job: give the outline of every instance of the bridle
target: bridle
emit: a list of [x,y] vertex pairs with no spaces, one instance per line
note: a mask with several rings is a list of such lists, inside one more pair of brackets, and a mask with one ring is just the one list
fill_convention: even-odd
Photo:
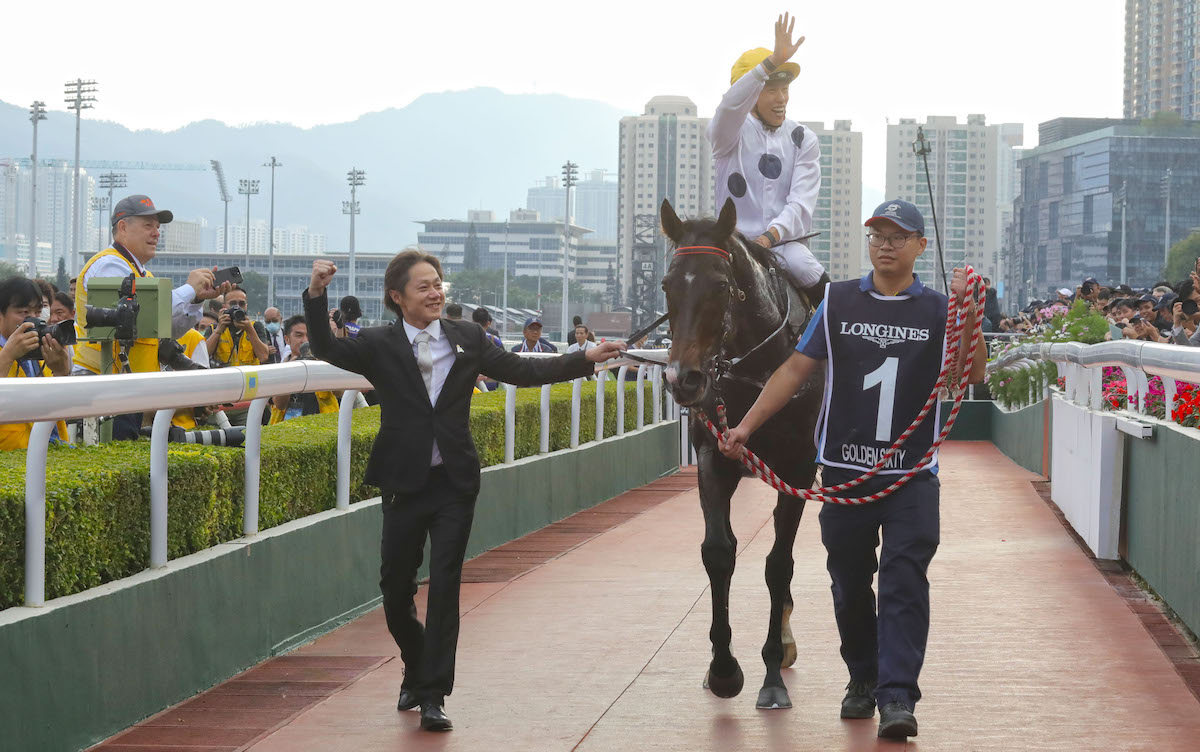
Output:
[[[783,294],[787,307],[780,324],[774,331],[744,354],[731,358],[722,357],[722,353],[727,350],[729,333],[733,330],[732,323],[732,305],[727,310],[723,336],[720,351],[711,358],[707,371],[714,387],[723,379],[738,380],[748,383],[761,389],[763,384],[747,377],[734,373],[734,369],[780,335],[787,327],[791,314],[791,299],[774,265],[769,265],[769,272],[777,291]],[[729,263],[732,271],[733,255],[728,249],[712,246],[689,246],[676,249],[674,256],[699,255],[711,255],[720,257]],[[739,302],[745,302],[746,294],[737,284],[731,272],[731,285],[730,292],[731,302],[735,296]]]

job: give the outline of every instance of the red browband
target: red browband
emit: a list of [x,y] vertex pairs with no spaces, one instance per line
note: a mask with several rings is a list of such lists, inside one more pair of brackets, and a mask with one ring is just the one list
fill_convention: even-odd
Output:
[[732,260],[730,252],[722,248],[709,246],[690,246],[690,247],[677,248],[674,255],[717,255],[728,261]]

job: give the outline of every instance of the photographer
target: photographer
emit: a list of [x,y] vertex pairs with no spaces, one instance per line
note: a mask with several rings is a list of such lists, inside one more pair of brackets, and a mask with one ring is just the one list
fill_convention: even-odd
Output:
[[[150,199],[143,195],[133,195],[118,201],[111,217],[114,239],[111,247],[92,256],[83,266],[76,286],[75,309],[83,314],[88,308],[88,283],[95,278],[122,277],[153,278],[145,266],[155,256],[160,235],[160,226],[173,220],[171,211],[156,209]],[[214,288],[213,269],[195,269],[189,273],[187,282],[172,290],[172,332],[159,332],[164,338],[177,336],[195,325],[200,316],[202,301],[216,297],[228,287]],[[77,335],[80,341],[75,350],[74,362],[76,375],[99,374],[101,366],[101,342],[82,342],[87,336],[87,315],[79,315],[76,320]],[[158,339],[142,337],[136,340],[127,353],[130,372],[156,372],[160,370],[158,359]],[[125,426],[119,422],[114,427],[114,438],[136,438],[141,419],[138,415],[137,425]],[[113,373],[119,373],[121,368],[118,342],[111,342]]]
[[[70,375],[70,360],[64,347],[49,333],[39,337],[33,323],[25,320],[40,312],[43,307],[42,290],[28,278],[15,276],[0,282],[0,378],[29,378]],[[27,448],[32,423],[18,424],[0,424],[0,450]],[[66,439],[66,426],[60,421],[56,428],[59,439]]]
[[247,296],[245,291],[235,285],[225,295],[225,308],[221,310],[216,326],[207,338],[207,346],[217,367],[224,367],[248,365],[260,365],[269,361],[268,337],[265,328],[258,322],[252,320],[247,313]]
[[[338,411],[340,394],[327,391],[320,391],[313,393],[300,393],[276,396],[271,398],[270,426],[288,419],[305,415],[320,414]],[[291,350],[286,362],[297,360],[313,360],[308,344],[307,325],[303,315],[296,315],[288,318],[284,325],[285,346]]]
[[362,316],[361,304],[356,296],[348,295],[340,299],[339,310],[341,311],[345,329],[348,336],[352,338],[357,337],[361,326],[357,323]]

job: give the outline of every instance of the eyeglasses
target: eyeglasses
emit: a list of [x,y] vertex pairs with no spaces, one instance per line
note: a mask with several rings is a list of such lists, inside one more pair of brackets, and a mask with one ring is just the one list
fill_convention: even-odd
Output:
[[889,244],[894,248],[899,248],[904,246],[908,241],[917,236],[912,234],[885,235],[880,233],[871,232],[867,234],[870,245],[873,247],[879,248]]

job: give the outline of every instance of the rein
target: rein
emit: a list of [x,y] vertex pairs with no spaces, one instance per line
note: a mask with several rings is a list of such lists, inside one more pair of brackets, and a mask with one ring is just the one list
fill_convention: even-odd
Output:
[[[835,497],[828,495],[851,489],[876,476],[908,438],[923,422],[938,399],[942,387],[950,388],[946,383],[951,363],[957,363],[962,347],[962,338],[969,299],[974,299],[980,312],[984,303],[986,288],[977,272],[969,265],[966,269],[968,290],[961,300],[957,293],[951,292],[948,304],[946,335],[946,355],[937,381],[928,399],[914,420],[872,468],[859,477],[844,484],[808,490],[797,489],[783,482],[760,458],[743,446],[741,462],[757,476],[778,491],[802,499],[842,505],[860,505],[880,500],[907,484],[917,473],[926,468],[954,425],[966,391],[970,368],[980,336],[983,316],[977,314],[965,364],[956,386],[954,404],[945,424],[928,451],[913,468],[885,489],[863,497]],[[719,441],[723,441],[728,429],[724,403],[718,399],[717,406],[718,428],[702,410],[697,410],[698,416]]]

